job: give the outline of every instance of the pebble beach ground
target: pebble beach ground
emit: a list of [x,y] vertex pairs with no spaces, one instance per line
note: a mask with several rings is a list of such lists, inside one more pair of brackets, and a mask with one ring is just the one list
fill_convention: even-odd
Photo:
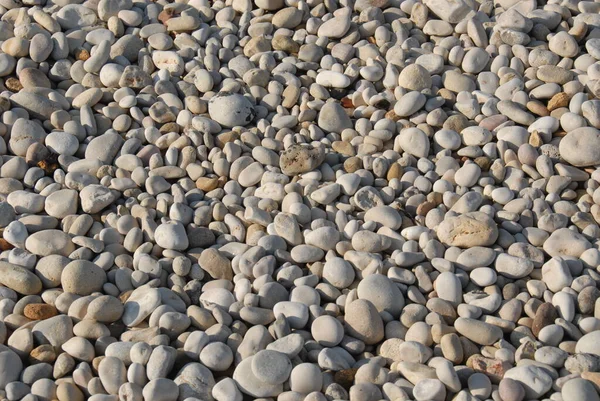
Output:
[[181,0],[0,0],[0,401],[528,401],[600,401],[600,137],[600,2],[576,0]]

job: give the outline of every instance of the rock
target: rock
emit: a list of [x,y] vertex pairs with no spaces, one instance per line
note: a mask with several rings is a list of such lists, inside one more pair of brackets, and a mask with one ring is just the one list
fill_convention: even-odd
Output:
[[566,136],[562,138],[559,144],[559,149],[561,157],[570,164],[574,166],[581,167],[592,166],[600,164],[600,154],[597,150],[600,143],[600,131],[592,127],[581,127],[568,132]]
[[80,295],[89,295],[102,289],[102,287],[106,281],[106,274],[103,269],[91,262],[84,260],[76,260],[69,263],[62,272],[61,277],[61,283],[64,291]]
[[463,248],[468,248],[478,246],[489,246],[496,242],[498,235],[498,229],[496,224],[488,215],[481,212],[470,212],[457,216],[444,219],[438,227],[437,231],[438,237],[442,243],[451,246],[455,246]]
[[206,271],[215,279],[221,279],[232,280],[233,276],[233,272],[231,266],[231,262],[216,249],[210,248],[203,251],[198,259],[198,263],[202,269]]
[[534,270],[534,265],[531,260],[519,257],[512,256],[506,253],[502,253],[497,256],[494,266],[497,272],[502,275],[509,278],[514,279],[522,278],[527,276]]
[[48,98],[38,94],[22,91],[11,96],[10,100],[14,107],[20,107],[24,109],[29,113],[30,117],[36,118],[42,120],[49,120],[53,112],[61,110],[60,105],[56,102],[48,99]]
[[265,383],[259,380],[254,373],[252,368],[253,364],[253,359],[257,356],[250,356],[240,362],[233,373],[233,379],[241,391],[245,394],[256,398],[269,397],[276,397],[283,392],[283,384],[271,384]]
[[398,287],[386,276],[379,274],[371,274],[363,279],[359,284],[357,288],[357,294],[360,299],[368,301],[380,312],[386,312],[395,317],[399,316],[405,304],[404,297]]
[[429,140],[423,131],[417,128],[406,128],[401,130],[398,141],[405,152],[418,158],[427,156],[429,152]]
[[315,148],[311,146],[296,145],[292,145],[281,154],[280,159],[280,166],[284,174],[291,176],[308,172],[314,170],[324,162],[325,154],[321,148]]
[[92,139],[86,148],[85,155],[85,159],[95,159],[99,160],[105,164],[110,164],[116,156],[124,142],[123,138],[119,134],[108,132]]
[[45,201],[45,211],[50,216],[62,219],[69,215],[73,215],[76,214],[78,205],[78,195],[76,190],[64,189],[63,190],[59,190],[49,195]]
[[133,291],[125,303],[122,318],[124,324],[130,327],[134,327],[136,326],[150,315],[161,303],[161,294],[157,289],[148,287],[140,287]]
[[115,194],[108,188],[102,185],[86,185],[80,192],[81,207],[84,212],[92,214],[97,213],[113,203],[116,198]]
[[188,248],[189,244],[188,238],[183,225],[177,221],[170,221],[162,224],[157,227],[154,234],[155,240],[158,245],[165,249],[184,250]]
[[548,239],[544,243],[543,247],[544,251],[552,257],[565,256],[579,257],[583,252],[591,247],[591,245],[587,239],[582,235],[574,231],[567,228],[560,228],[552,233]]
[[178,387],[172,380],[163,378],[158,378],[151,381],[144,386],[143,393],[144,399],[150,399],[158,401],[176,401],[178,397]]
[[498,388],[500,396],[502,400],[513,401],[522,401],[525,397],[525,391],[522,385],[518,381],[508,378],[504,378],[500,383]]
[[466,2],[461,0],[457,1],[441,0],[428,0],[423,3],[429,8],[429,10],[443,20],[450,23],[455,24],[465,20],[467,16],[471,15],[473,11]]
[[55,255],[69,256],[75,249],[75,246],[69,236],[61,230],[43,230],[32,234],[28,237],[25,243],[25,248],[30,252],[36,255],[42,256]]
[[580,353],[592,354],[600,357],[600,331],[594,331],[586,334],[578,340],[576,345],[575,352]]
[[17,381],[19,379],[23,366],[21,361],[18,355],[14,352],[6,347],[2,347],[4,348],[0,353],[0,390],[4,390],[9,383]]
[[37,276],[30,271],[20,266],[5,262],[0,262],[0,283],[4,286],[24,295],[32,295],[39,294],[42,288],[42,282]]
[[29,146],[36,143],[43,144],[46,137],[46,133],[40,125],[32,121],[22,118],[18,118],[13,124],[11,131],[10,130],[9,148],[16,156],[25,156]]
[[56,19],[63,29],[68,30],[68,29],[81,28],[94,25],[97,21],[97,17],[93,10],[79,4],[68,4],[60,8],[56,15]]
[[505,373],[505,378],[512,379],[518,382],[523,386],[525,393],[527,399],[535,399],[539,398],[547,392],[549,391],[552,385],[552,377],[542,368],[532,365],[525,366],[521,366],[510,369]]
[[291,360],[284,354],[276,351],[268,350],[262,350],[252,357],[252,361],[251,368],[252,372],[259,382],[265,383],[269,385],[274,385],[283,384],[288,378],[291,372],[292,368]]
[[457,319],[454,323],[457,332],[478,344],[485,345],[491,345],[503,337],[502,331],[499,327],[477,320],[469,318],[461,318],[463,317]]
[[127,382],[127,370],[120,358],[108,356],[101,360],[98,366],[98,374],[104,389],[110,394],[118,394],[120,386]]
[[52,346],[56,349],[60,349],[61,346],[73,336],[73,323],[70,317],[63,315],[59,315],[54,317],[43,320],[35,324],[32,329],[33,337],[38,344],[48,344]]
[[383,322],[374,305],[370,301],[358,299],[349,304],[346,311],[346,318],[345,322],[346,328],[346,333],[350,336],[354,337],[368,344],[375,344],[382,340],[384,335],[384,331]]
[[219,92],[216,96],[212,97],[208,106],[210,117],[224,127],[244,126],[248,124],[254,119],[255,115],[254,107],[252,104],[246,97],[236,93],[226,92]]
[[578,399],[594,401],[600,400],[600,397],[592,382],[583,379],[575,378],[576,379],[569,380],[562,386],[561,392],[563,399],[567,399],[573,397],[574,399]]
[[57,309],[54,306],[42,303],[36,304],[28,304],[24,309],[23,313],[26,318],[33,320],[43,320],[52,317],[56,316],[58,313]]
[[328,102],[320,109],[318,120],[318,126],[322,129],[327,132],[341,133],[345,129],[354,127],[344,108],[338,102]]

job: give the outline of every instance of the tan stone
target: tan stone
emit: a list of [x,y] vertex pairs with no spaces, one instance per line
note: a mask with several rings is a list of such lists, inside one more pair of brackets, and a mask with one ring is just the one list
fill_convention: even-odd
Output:
[[355,156],[356,152],[354,148],[350,143],[343,141],[333,141],[332,146],[333,150],[345,156]]
[[564,92],[560,92],[555,95],[549,100],[548,105],[547,107],[548,111],[552,111],[558,108],[568,106],[570,99],[569,95],[568,94]]
[[30,319],[35,320],[43,320],[57,315],[58,313],[57,309],[53,306],[48,304],[40,303],[35,304],[29,304],[25,306],[24,311],[24,316]]
[[218,184],[218,178],[216,177],[200,177],[196,182],[196,186],[197,188],[207,192],[211,191],[217,188]]

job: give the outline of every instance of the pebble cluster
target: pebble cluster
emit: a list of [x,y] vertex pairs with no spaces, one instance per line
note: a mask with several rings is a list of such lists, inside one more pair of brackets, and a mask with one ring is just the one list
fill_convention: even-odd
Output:
[[600,401],[600,151],[600,2],[580,0],[85,0],[0,0],[0,400],[18,401],[451,401]]

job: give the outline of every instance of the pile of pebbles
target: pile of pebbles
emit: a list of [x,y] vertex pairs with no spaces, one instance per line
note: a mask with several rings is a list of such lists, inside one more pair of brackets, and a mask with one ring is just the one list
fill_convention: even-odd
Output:
[[525,400],[600,401],[600,168],[600,3],[580,0],[181,0],[0,0],[0,400],[47,401],[380,401],[521,401]]

